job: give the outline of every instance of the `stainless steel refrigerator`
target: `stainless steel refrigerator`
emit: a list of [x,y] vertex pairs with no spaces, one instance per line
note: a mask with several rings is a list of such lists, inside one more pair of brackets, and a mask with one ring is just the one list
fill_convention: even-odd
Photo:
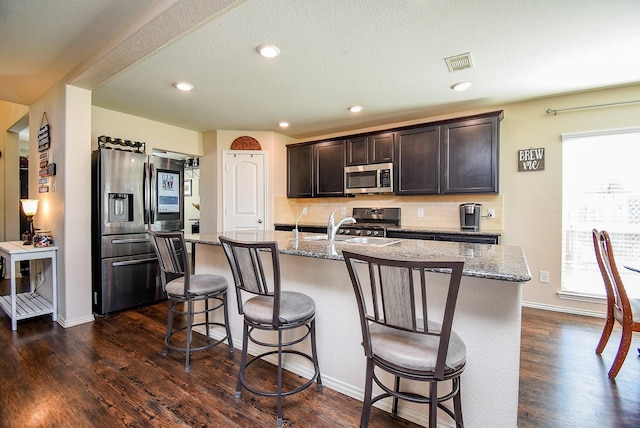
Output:
[[184,161],[148,155],[131,151],[107,148],[100,148],[92,153],[92,289],[93,311],[98,314],[105,314],[155,302],[166,298],[161,285],[156,255],[145,230],[164,231],[182,230],[184,226]]

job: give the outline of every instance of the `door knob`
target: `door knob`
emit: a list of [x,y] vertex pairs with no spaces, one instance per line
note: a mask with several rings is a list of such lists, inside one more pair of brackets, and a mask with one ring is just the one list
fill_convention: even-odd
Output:
[[258,223],[261,224],[262,223],[262,219],[258,219]]

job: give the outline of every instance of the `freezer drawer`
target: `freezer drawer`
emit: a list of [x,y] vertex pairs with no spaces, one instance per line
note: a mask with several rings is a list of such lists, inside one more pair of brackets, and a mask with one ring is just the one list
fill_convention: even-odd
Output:
[[154,253],[139,255],[120,257],[106,258],[101,261],[102,280],[98,289],[93,289],[93,312],[100,314],[105,314],[142,305],[153,303],[167,298],[162,289],[157,259]]
[[154,249],[145,232],[140,234],[115,235],[103,236],[101,240],[101,258],[121,257],[131,255],[136,255],[154,253]]

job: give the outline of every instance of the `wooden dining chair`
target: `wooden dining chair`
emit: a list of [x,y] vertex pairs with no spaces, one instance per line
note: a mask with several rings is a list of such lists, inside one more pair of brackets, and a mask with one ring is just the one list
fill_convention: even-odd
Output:
[[592,235],[597,262],[605,285],[607,301],[607,318],[601,338],[596,349],[596,354],[602,353],[608,341],[616,320],[622,327],[622,334],[618,351],[608,375],[610,379],[615,379],[623,364],[630,348],[633,332],[640,332],[640,299],[630,299],[628,296],[617,268],[609,235],[607,231],[599,231],[592,229]]

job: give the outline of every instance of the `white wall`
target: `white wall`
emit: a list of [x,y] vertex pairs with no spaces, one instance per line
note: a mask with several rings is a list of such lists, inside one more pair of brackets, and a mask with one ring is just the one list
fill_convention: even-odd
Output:
[[[631,86],[517,103],[505,106],[505,119],[503,123],[501,145],[501,183],[505,209],[504,230],[506,243],[524,246],[534,280],[525,285],[523,299],[541,306],[565,307],[569,310],[605,312],[605,305],[560,300],[556,294],[560,290],[562,239],[562,155],[561,134],[566,133],[640,126],[640,104],[565,112],[553,116],[545,113],[548,108],[558,109],[620,102],[640,99],[640,85]],[[544,147],[546,153],[545,170],[538,172],[517,172],[516,158],[518,149],[525,149],[531,147]],[[540,269],[550,272],[550,284],[545,284],[537,282]],[[603,280],[597,273],[592,280],[599,283]]]
[[0,197],[0,241],[13,240],[19,240],[19,189],[17,184],[19,180],[18,138],[17,134],[7,131],[27,113],[29,107],[0,100],[0,189],[2,189],[2,194]]
[[142,142],[146,142],[146,153],[151,154],[153,149],[157,149],[200,156],[202,155],[202,134],[198,132],[131,115],[93,106],[92,109],[91,142],[92,149],[97,149],[97,138],[102,135]]
[[[90,146],[87,142],[90,138],[91,92],[59,83],[45,93],[40,99],[30,106],[29,124],[30,156],[29,181],[29,197],[39,199],[38,213],[34,218],[35,227],[52,231],[55,244],[58,248],[58,321],[66,327],[93,320],[91,305],[90,213]],[[51,144],[48,154],[49,163],[57,163],[57,175],[49,179],[49,193],[38,193],[38,131],[41,126],[45,112],[50,126],[50,138]]]
[[194,168],[192,169],[188,168],[185,171],[185,181],[191,180],[191,196],[184,196],[185,214],[185,224],[184,229],[186,233],[191,233],[191,227],[196,221],[192,219],[200,219],[200,211],[193,204],[200,204],[200,188],[199,184],[200,180],[200,168]]
[[[243,131],[235,130],[219,130],[205,133],[205,155],[201,162],[201,232],[208,232],[221,231],[223,226],[222,203],[222,151],[230,150],[233,142],[236,138],[243,136],[249,136],[254,138],[260,143],[262,151],[266,152],[268,161],[267,170],[267,211],[265,221],[267,228],[272,229],[274,221],[274,207],[275,195],[286,193],[286,162],[282,163],[282,158],[286,159],[286,144],[296,141],[286,136],[272,132]],[[214,173],[210,169],[214,167]]]

